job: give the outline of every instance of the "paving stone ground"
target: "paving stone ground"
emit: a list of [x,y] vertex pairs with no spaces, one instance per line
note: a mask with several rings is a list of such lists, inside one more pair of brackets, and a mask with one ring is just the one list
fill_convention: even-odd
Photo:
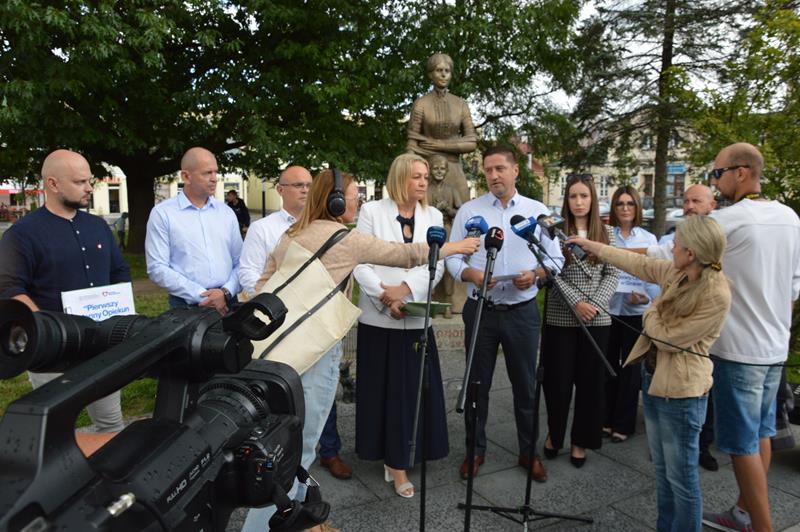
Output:
[[[533,483],[531,505],[535,510],[580,515],[593,518],[592,525],[557,519],[547,519],[529,523],[529,530],[588,531],[655,531],[656,513],[655,483],[640,411],[640,422],[635,436],[620,444],[605,443],[599,451],[589,451],[586,465],[581,469],[572,468],[565,450],[555,460],[544,460],[549,477],[545,484]],[[339,402],[338,407],[339,431],[343,441],[342,455],[354,468],[354,477],[346,482],[335,479],[316,463],[310,472],[321,482],[323,498],[331,503],[331,524],[345,532],[406,531],[419,530],[420,493],[411,499],[400,499],[383,479],[382,463],[361,461],[354,453],[355,405]],[[464,455],[464,433],[462,417],[454,411],[464,366],[464,351],[458,348],[460,319],[435,321],[443,345],[450,347],[441,352],[442,373],[446,391],[450,452],[447,458],[427,464],[426,530],[433,532],[464,530],[464,512],[456,506],[466,498],[466,482],[459,479],[458,468]],[[525,473],[516,465],[517,448],[510,386],[502,357],[498,361],[491,394],[486,461],[474,483],[473,504],[518,508],[525,502]],[[769,478],[771,506],[775,529],[800,532],[800,446],[792,450],[775,454]],[[701,471],[701,486],[706,508],[721,510],[731,506],[738,491],[729,458],[711,447],[721,466],[718,472]],[[522,526],[493,513],[472,511],[471,531],[502,531],[523,530]],[[236,511],[229,524],[228,532],[240,531],[245,511]],[[411,481],[418,486],[420,481],[418,468],[410,474]],[[539,419],[542,428],[546,420],[542,402]]]

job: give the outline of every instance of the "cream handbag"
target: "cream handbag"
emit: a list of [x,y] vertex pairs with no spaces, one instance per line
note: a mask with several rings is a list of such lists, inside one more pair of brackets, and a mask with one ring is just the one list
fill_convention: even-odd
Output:
[[352,328],[361,312],[359,308],[353,305],[343,292],[349,276],[337,286],[318,258],[347,234],[347,229],[338,231],[314,254],[293,241],[289,244],[283,263],[261,289],[260,293],[268,292],[277,295],[288,309],[284,324],[265,340],[253,341],[253,357],[287,363],[301,375],[312,366],[341,339]]

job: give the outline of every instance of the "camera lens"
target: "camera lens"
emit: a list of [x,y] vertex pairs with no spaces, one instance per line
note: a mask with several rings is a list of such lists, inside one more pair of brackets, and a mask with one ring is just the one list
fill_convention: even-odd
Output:
[[13,357],[24,354],[28,344],[28,337],[26,329],[18,323],[12,323],[9,327],[9,331],[7,341],[7,353]]

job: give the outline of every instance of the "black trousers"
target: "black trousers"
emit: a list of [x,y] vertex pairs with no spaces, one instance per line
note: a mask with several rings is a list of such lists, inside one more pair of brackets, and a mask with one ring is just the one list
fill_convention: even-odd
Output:
[[[533,442],[533,397],[540,322],[539,313],[536,301],[532,301],[528,304],[514,309],[503,311],[484,308],[477,340],[470,376],[472,381],[479,381],[477,408],[476,454],[484,456],[487,444],[485,429],[489,406],[489,393],[498,354],[498,347],[502,345],[508,376],[512,386],[513,404],[517,431],[519,455],[527,454]],[[462,317],[465,325],[465,346],[468,351],[478,303],[469,297],[464,305]],[[465,416],[467,439],[471,433],[469,417]]]
[[641,368],[639,363],[626,367],[622,367],[639,336],[642,328],[642,315],[633,316],[617,316],[617,318],[634,329],[627,327],[621,323],[614,321],[611,326],[606,357],[612,367],[617,374],[614,378],[607,376],[605,394],[606,409],[604,426],[611,428],[614,432],[625,435],[632,435],[635,431],[639,395],[641,388]]
[[[580,328],[545,325],[542,359],[544,378],[543,387],[548,417],[548,425],[551,442],[555,450],[563,447],[570,406],[574,387],[575,403],[571,433],[571,444],[582,448],[599,449],[602,443],[602,426],[604,418],[604,388],[606,370],[603,363]],[[586,327],[604,354],[607,347],[610,330],[610,325],[600,327]]]

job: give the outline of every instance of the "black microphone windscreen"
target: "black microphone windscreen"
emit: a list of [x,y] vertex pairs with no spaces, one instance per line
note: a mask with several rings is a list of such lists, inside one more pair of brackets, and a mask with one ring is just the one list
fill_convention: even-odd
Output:
[[519,223],[524,221],[525,219],[522,215],[516,214],[511,218],[510,223],[512,224],[510,225],[515,225]]
[[432,226],[428,228],[426,236],[427,242],[429,246],[435,245],[442,246],[446,241],[446,232],[444,228],[440,226]]
[[499,251],[502,247],[504,238],[504,234],[501,228],[495,227],[491,227],[487,233],[484,243],[486,250],[494,249]]

